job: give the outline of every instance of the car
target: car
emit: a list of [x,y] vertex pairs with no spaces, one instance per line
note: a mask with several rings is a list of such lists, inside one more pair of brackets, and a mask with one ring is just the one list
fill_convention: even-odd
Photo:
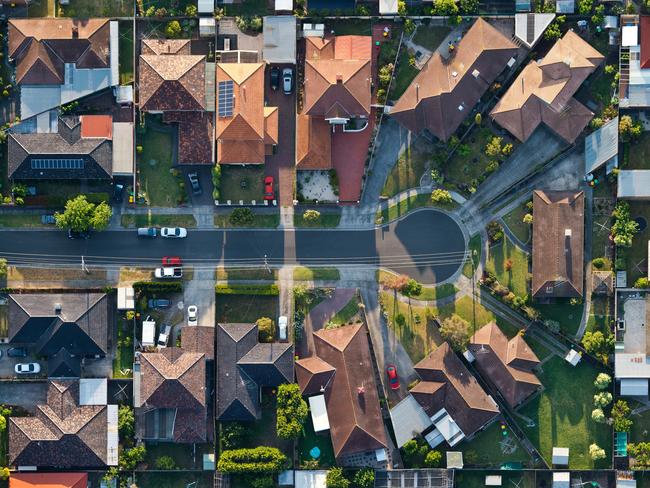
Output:
[[278,318],[279,338],[280,340],[285,341],[287,340],[288,318],[285,316],[281,316]]
[[43,214],[45,215],[41,215],[41,223],[45,225],[52,225],[56,224],[55,216],[52,214]]
[[142,237],[155,238],[157,235],[157,229],[154,227],[142,227],[137,229],[137,233],[138,237]]
[[27,357],[28,355],[27,349],[22,347],[12,347],[7,350],[7,355],[8,357],[19,358]]
[[185,238],[187,235],[187,229],[180,227],[163,227],[160,231],[160,235],[165,238]]
[[285,95],[291,94],[293,89],[293,70],[290,68],[285,68],[282,72],[283,87],[283,91]]
[[162,265],[165,266],[181,266],[182,264],[182,260],[180,257],[176,256],[166,256],[162,258]]
[[71,239],[88,239],[90,236],[90,232],[89,230],[83,231],[75,231],[69,228],[68,233],[68,238]]
[[188,320],[187,325],[191,326],[194,325],[198,325],[198,307],[195,305],[190,305],[187,310],[188,314]]
[[39,363],[17,363],[14,369],[16,374],[36,374],[40,372],[41,368]]
[[389,381],[389,385],[392,390],[397,390],[400,388],[400,384],[397,372],[396,366],[394,365],[388,365],[386,371]]
[[264,180],[264,199],[268,201],[271,201],[275,199],[274,188],[274,178],[271,176],[267,176]]
[[280,77],[280,68],[276,66],[275,66],[271,68],[270,77],[270,83],[271,89],[275,91],[279,87]]
[[167,299],[149,299],[148,302],[148,308],[155,309],[163,309],[170,308],[172,303],[171,300]]
[[171,326],[166,324],[162,324],[157,343],[157,347],[160,348],[166,348],[168,344],[170,333],[171,335]]
[[199,181],[198,174],[199,173],[193,172],[187,174],[192,189],[192,193],[196,196],[198,196],[202,194],[202,189]]
[[180,279],[183,275],[182,268],[174,267],[159,267],[161,268],[156,268],[154,274],[155,278],[162,279]]

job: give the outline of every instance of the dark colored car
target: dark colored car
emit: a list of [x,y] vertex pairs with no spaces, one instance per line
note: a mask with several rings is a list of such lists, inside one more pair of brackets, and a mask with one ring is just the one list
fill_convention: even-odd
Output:
[[273,189],[274,184],[274,180],[272,176],[267,176],[264,180],[264,199],[268,201],[271,201],[275,199],[274,188]]
[[202,189],[199,181],[198,174],[195,172],[191,173],[188,173],[188,178],[192,189],[192,193],[197,196],[202,194]]
[[280,82],[280,68],[276,66],[275,66],[271,68],[270,77],[270,85],[273,90],[277,90],[279,86]]
[[395,365],[389,365],[386,370],[389,381],[389,385],[392,390],[397,390],[400,388],[400,384],[397,372]]
[[166,256],[162,258],[162,265],[165,266],[181,266],[182,264],[182,260],[180,257],[176,256]]
[[157,229],[153,227],[143,227],[137,229],[137,233],[138,237],[148,237],[153,238],[157,236]]
[[152,309],[163,309],[170,308],[172,303],[171,300],[167,299],[149,299],[148,302],[148,307]]
[[12,347],[7,350],[7,355],[8,357],[19,358],[27,357],[28,355],[27,349],[26,349],[22,347]]
[[71,239],[88,239],[90,236],[90,231],[74,231],[71,229],[69,229],[68,234],[68,238]]
[[54,225],[56,222],[55,218],[53,214],[43,214],[45,215],[41,215],[41,223],[45,225]]

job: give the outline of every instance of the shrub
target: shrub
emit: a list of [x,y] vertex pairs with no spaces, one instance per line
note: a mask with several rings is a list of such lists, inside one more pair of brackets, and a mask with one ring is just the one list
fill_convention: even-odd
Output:
[[614,430],[620,432],[629,432],[632,426],[632,422],[629,418],[631,411],[629,406],[626,401],[622,400],[618,400],[613,406],[611,412],[612,422]]
[[418,444],[416,440],[415,439],[411,439],[405,443],[402,448],[404,452],[407,456],[413,456],[417,453],[418,449]]
[[435,468],[439,466],[442,458],[440,451],[434,450],[430,450],[426,455],[424,461],[425,466],[429,468]]
[[275,482],[273,476],[264,476],[260,477],[258,476],[250,480],[250,484],[251,488],[275,488]]
[[443,16],[457,16],[459,11],[457,6],[455,0],[434,0],[433,4],[432,15]]
[[3,278],[7,276],[8,271],[8,267],[7,260],[4,258],[0,258],[0,278]]
[[256,322],[258,327],[259,337],[259,342],[273,342],[275,325],[273,320],[267,317],[260,317]]
[[594,382],[594,385],[597,389],[602,390],[607,389],[611,382],[611,376],[605,373],[599,373]]
[[120,405],[118,412],[118,427],[119,435],[122,441],[129,439],[131,442],[135,433],[135,423],[134,412],[132,408],[126,405]]
[[454,313],[451,317],[444,319],[440,328],[440,333],[443,339],[446,340],[455,351],[464,351],[469,343],[469,323]]
[[555,333],[559,333],[560,329],[560,324],[558,321],[547,319],[548,320],[544,320],[544,324],[551,332]]
[[503,138],[495,136],[489,141],[485,148],[485,154],[489,157],[499,157],[502,152],[502,148],[501,144]]
[[185,15],[191,17],[196,17],[198,13],[198,10],[196,5],[190,4],[186,6],[185,11]]
[[179,282],[158,282],[141,281],[133,283],[134,290],[138,292],[140,291],[155,292],[166,292],[170,293],[182,291],[182,284]]
[[604,423],[606,420],[605,414],[601,408],[597,408],[592,411],[591,417],[594,422],[599,423]]
[[130,471],[134,470],[138,463],[142,462],[144,459],[146,454],[146,450],[144,445],[140,445],[129,449],[124,449],[121,453],[119,457],[119,466],[121,470],[126,471]]
[[336,467],[329,470],[326,477],[326,488],[348,488],[351,482],[345,477],[341,468]]
[[320,220],[321,214],[319,211],[312,209],[307,209],[303,214],[303,219],[305,222],[314,223],[318,222]]
[[525,214],[522,220],[523,222],[524,223],[529,225],[533,223],[533,215],[529,213],[528,213],[526,214]]
[[176,38],[181,34],[182,30],[180,23],[176,20],[172,20],[166,25],[165,30],[165,34],[167,38],[172,38],[170,39]]
[[640,277],[635,281],[634,286],[636,288],[646,288],[650,287],[650,282],[647,277]]
[[486,227],[486,232],[487,230],[489,240],[491,243],[495,243],[501,240],[504,235],[502,226],[496,221],[490,221]]
[[225,473],[241,474],[254,473],[276,473],[286,468],[288,464],[288,460],[286,456],[276,448],[272,447],[260,446],[261,447],[227,450],[222,452],[218,462],[217,469]]
[[607,406],[608,405],[612,402],[612,394],[609,392],[602,392],[595,394],[593,398],[594,406],[602,408]]
[[401,313],[397,313],[395,317],[395,323],[400,327],[401,327],[405,326],[406,322],[406,317]]
[[278,437],[282,439],[295,439],[299,437],[303,430],[303,425],[309,414],[309,410],[307,404],[302,397],[299,385],[295,384],[283,384],[278,387],[277,398],[277,419],[276,428]]
[[593,267],[598,268],[596,269],[601,269],[604,267],[605,263],[605,262],[604,258],[600,257],[593,259],[592,262]]
[[171,456],[160,456],[155,462],[156,469],[163,470],[171,470],[176,469],[176,464],[174,460]]
[[434,189],[431,195],[431,199],[433,203],[442,204],[449,204],[453,202],[453,199],[449,191],[442,189]]
[[369,468],[366,468],[356,472],[353,478],[353,485],[357,488],[373,488],[375,481],[375,474],[373,469]]
[[597,460],[604,459],[606,456],[605,450],[599,447],[597,444],[594,443],[589,446],[589,454],[592,460]]
[[245,226],[252,225],[255,217],[253,212],[250,208],[244,207],[240,207],[242,208],[237,208],[232,211],[229,217],[229,221],[232,225],[239,226]]
[[246,434],[246,430],[242,424],[237,422],[223,422],[221,425],[220,440],[222,449],[234,449],[238,447],[244,439]]
[[650,443],[646,442],[642,442],[634,444],[628,444],[628,453],[634,458],[635,462],[634,469],[647,469],[650,465]]

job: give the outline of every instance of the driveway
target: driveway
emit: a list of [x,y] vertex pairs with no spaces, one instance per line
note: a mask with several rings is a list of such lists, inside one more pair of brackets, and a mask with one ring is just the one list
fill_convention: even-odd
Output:
[[37,404],[42,404],[46,403],[47,391],[47,381],[41,381],[20,382],[14,381],[4,381],[0,383],[0,404],[13,405],[22,407],[31,412],[34,412]]
[[214,327],[216,314],[215,301],[215,287],[216,283],[213,267],[195,267],[192,279],[184,283],[184,319],[180,327],[174,328],[177,334],[186,322],[186,310],[189,305],[196,305],[198,308],[198,326]]
[[[1,344],[0,349],[2,356],[0,359],[0,378],[4,379],[9,378],[17,378],[14,369],[15,364],[36,361],[40,363],[42,369],[46,369],[47,361],[38,361],[34,356],[30,356],[23,358],[12,358],[7,356],[7,350],[13,345],[7,344]],[[1,399],[0,403],[2,403]]]

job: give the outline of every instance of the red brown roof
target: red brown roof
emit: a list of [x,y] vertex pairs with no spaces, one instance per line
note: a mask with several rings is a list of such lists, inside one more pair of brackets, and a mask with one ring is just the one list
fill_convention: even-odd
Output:
[[323,117],[313,117],[303,114],[299,114],[297,118],[297,132],[296,136],[297,140],[296,148],[297,154],[297,169],[315,170],[328,169],[332,168],[331,126]]
[[645,69],[650,68],[650,16],[640,16],[640,68]]
[[81,138],[101,138],[111,140],[112,138],[112,116],[108,115],[80,115],[81,131]]
[[141,48],[142,50],[141,54],[150,55],[178,54],[183,55],[191,55],[191,44],[189,39],[143,39]]
[[335,373],[335,368],[327,362],[316,356],[303,359],[296,361],[296,378],[301,390],[304,395],[310,395],[319,394],[331,380]]
[[162,114],[164,123],[178,123],[178,164],[214,164],[214,136],[213,113],[198,111],[166,111]]
[[88,482],[88,477],[87,473],[14,473],[10,475],[9,484],[9,488],[87,488]]
[[425,129],[445,142],[458,128],[461,123],[471,112],[474,106],[497,77],[506,67],[509,60],[517,54],[517,47],[499,31],[479,17],[462,39],[449,59],[444,59],[439,53],[435,52],[391,110],[391,116],[413,132],[418,133]]
[[583,268],[584,232],[584,192],[555,192],[536,190],[533,193],[533,212],[534,216],[533,237],[532,294],[534,298],[582,297],[584,276]]

